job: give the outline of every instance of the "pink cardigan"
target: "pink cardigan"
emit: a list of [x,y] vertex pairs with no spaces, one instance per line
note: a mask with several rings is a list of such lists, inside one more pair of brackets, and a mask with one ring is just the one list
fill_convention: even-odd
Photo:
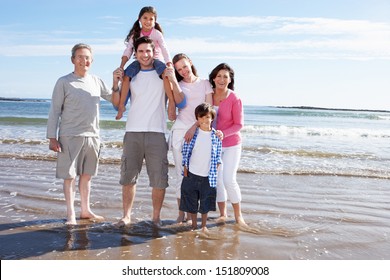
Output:
[[221,101],[218,108],[217,121],[217,130],[221,130],[224,134],[224,138],[222,142],[222,147],[228,147],[237,145],[241,143],[241,135],[240,131],[243,127],[244,123],[243,107],[241,99],[231,90],[229,96],[225,100]]

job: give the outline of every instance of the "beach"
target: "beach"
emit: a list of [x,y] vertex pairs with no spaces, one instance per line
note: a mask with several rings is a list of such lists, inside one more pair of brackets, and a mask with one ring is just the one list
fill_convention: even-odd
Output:
[[[86,220],[78,220],[78,226],[70,227],[64,226],[65,208],[61,180],[55,179],[55,162],[50,160],[36,160],[1,157],[0,162],[0,259],[5,260],[160,260],[390,260],[389,179],[350,176],[261,174],[239,171],[238,180],[243,194],[242,211],[249,228],[238,228],[231,215],[225,224],[215,223],[219,212],[209,212],[209,236],[197,231],[190,231],[189,225],[176,224],[177,206],[173,188],[168,187],[162,211],[162,226],[158,228],[151,224],[151,194],[144,168],[138,183],[132,218],[132,225],[127,228],[118,228],[113,225],[122,215],[121,187],[119,183],[119,164],[100,164],[98,176],[93,178],[91,197],[92,208],[95,213],[106,217],[104,222],[96,223]],[[76,198],[76,211],[80,210],[78,192]],[[230,204],[227,213],[233,214]],[[172,166],[168,172],[173,172]]]

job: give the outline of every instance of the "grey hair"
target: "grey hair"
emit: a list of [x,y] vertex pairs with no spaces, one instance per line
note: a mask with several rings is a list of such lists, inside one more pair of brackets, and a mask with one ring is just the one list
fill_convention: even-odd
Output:
[[71,54],[72,52],[72,56],[74,59],[76,51],[79,49],[88,49],[91,53],[92,55],[92,47],[91,49],[90,45],[82,43],[79,43],[75,45],[72,49]]

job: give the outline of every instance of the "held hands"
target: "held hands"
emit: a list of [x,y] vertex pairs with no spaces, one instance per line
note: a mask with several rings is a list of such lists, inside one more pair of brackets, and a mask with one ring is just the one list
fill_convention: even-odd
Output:
[[165,70],[164,72],[164,76],[167,77],[170,82],[175,82],[176,80],[175,71],[173,67],[172,66],[168,66]]
[[119,67],[113,71],[113,80],[114,86],[119,84],[119,82],[122,82],[124,74],[124,72],[122,68]]

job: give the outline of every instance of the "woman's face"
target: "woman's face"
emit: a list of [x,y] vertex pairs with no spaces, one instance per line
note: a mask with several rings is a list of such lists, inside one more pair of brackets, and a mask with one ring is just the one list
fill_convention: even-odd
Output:
[[183,58],[174,64],[174,66],[179,75],[183,77],[184,80],[191,78],[192,72],[192,67],[191,69],[192,63],[189,59]]
[[226,90],[231,81],[230,74],[228,70],[221,69],[213,80],[215,84],[216,89],[224,89]]

